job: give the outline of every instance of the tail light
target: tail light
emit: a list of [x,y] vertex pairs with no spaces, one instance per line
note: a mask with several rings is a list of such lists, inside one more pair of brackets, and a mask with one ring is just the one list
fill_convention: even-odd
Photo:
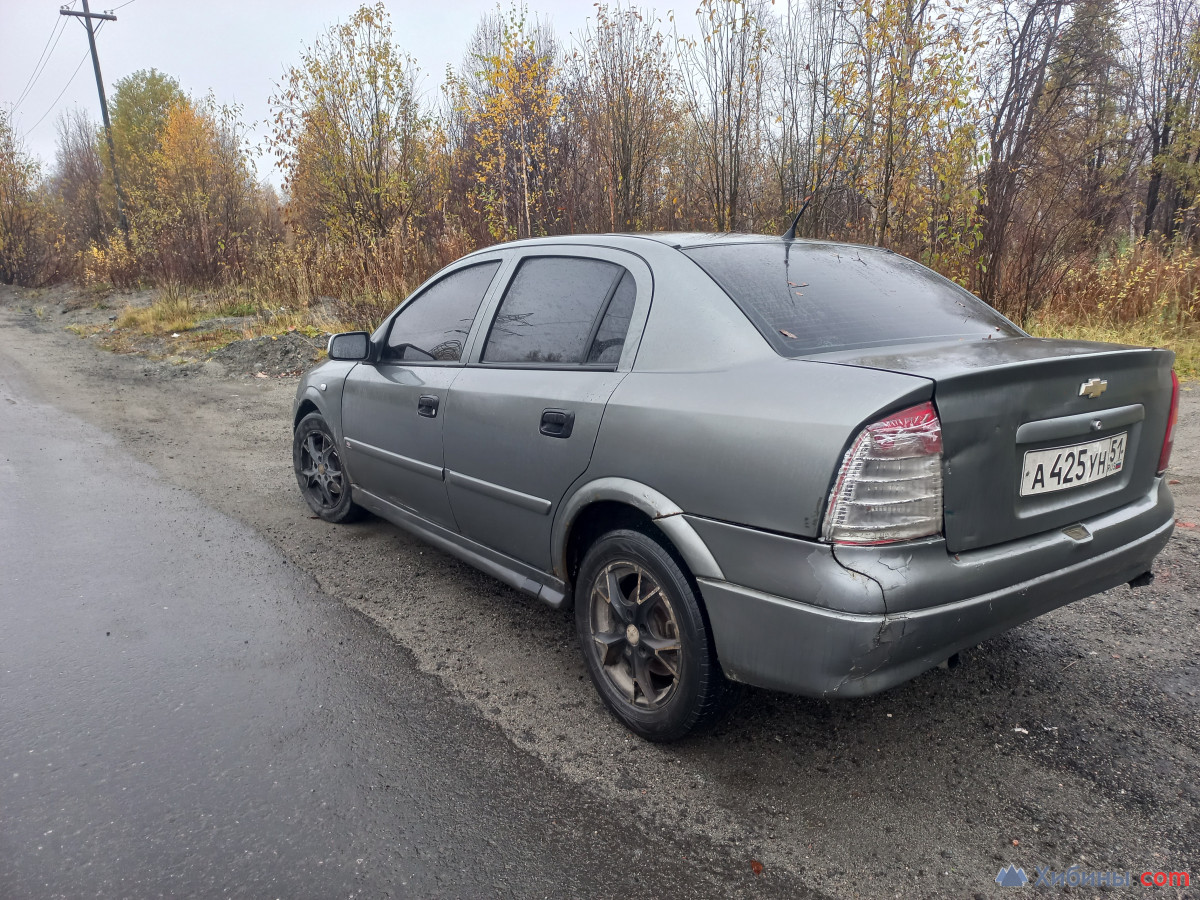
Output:
[[1180,387],[1178,377],[1173,369],[1171,373],[1172,385],[1172,392],[1167,427],[1158,465],[1157,474],[1163,475],[1168,467],[1173,447],[1174,434],[1178,417],[1178,410]]
[[829,499],[823,532],[825,539],[837,543],[876,544],[920,538],[940,533],[943,519],[942,436],[940,421],[932,403],[927,402],[892,414],[862,429],[845,456]]

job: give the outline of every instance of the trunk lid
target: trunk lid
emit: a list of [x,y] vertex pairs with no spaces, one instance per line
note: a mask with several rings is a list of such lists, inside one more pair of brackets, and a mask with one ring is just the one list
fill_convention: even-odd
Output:
[[[934,381],[934,401],[942,424],[944,447],[944,518],[947,547],[952,553],[984,547],[1071,525],[1132,501],[1152,488],[1167,425],[1174,355],[1171,351],[1106,344],[1018,337],[993,340],[895,346],[809,356],[812,360],[917,375]],[[1072,474],[1063,468],[1073,445],[1092,444],[1080,466],[1096,468],[1095,454],[1125,434],[1123,464],[1108,463],[1108,476],[1048,492],[1022,494],[1023,476],[1027,491],[1036,489],[1030,478],[1051,478],[1050,469],[1058,462],[1057,484]],[[1042,450],[1063,451],[1027,458],[1028,452]]]

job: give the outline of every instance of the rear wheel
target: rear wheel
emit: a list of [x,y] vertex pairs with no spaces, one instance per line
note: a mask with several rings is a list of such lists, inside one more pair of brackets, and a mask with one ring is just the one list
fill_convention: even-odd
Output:
[[709,630],[692,583],[671,553],[658,540],[640,531],[624,529],[605,534],[590,548],[583,561],[576,584],[576,625],[589,673],[604,702],[629,729],[651,741],[671,741],[711,722],[729,704],[734,687],[725,679],[717,661]]
[[349,481],[342,464],[336,441],[327,423],[321,415],[314,412],[304,417],[295,430],[293,444],[293,463],[298,484],[305,500],[314,513],[324,520],[335,523],[345,523],[359,518],[364,510],[352,502]]

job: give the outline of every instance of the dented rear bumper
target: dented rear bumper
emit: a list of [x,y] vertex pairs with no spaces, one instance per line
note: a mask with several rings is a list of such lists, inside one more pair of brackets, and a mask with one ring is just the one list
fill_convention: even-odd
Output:
[[1140,500],[1083,522],[1088,534],[1084,541],[1058,530],[957,556],[947,552],[941,540],[878,548],[837,548],[697,519],[692,523],[712,551],[728,581],[699,578],[722,668],[731,679],[763,687],[815,696],[863,696],[897,685],[940,663],[953,653],[1063,605],[1120,585],[1147,571],[1173,530],[1173,500],[1160,478],[1151,493]]

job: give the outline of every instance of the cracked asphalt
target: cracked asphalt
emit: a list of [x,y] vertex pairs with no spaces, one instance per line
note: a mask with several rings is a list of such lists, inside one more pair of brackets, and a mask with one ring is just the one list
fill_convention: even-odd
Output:
[[[341,528],[308,518],[290,471],[290,402],[295,380],[229,377],[216,363],[185,366],[105,353],[63,327],[107,316],[105,310],[62,311],[61,300],[0,287],[0,477],[33,486],[3,507],[0,739],[0,896],[39,896],[57,861],[70,862],[60,896],[158,896],[185,882],[195,894],[239,893],[237,873],[256,871],[243,895],[327,896],[323,886],[364,895],[986,897],[1006,895],[993,881],[1000,867],[1200,871],[1200,534],[1200,452],[1200,390],[1186,384],[1172,472],[1180,524],[1145,589],[1120,588],[1056,611],[964,653],[959,667],[931,672],[874,698],[829,702],[755,691],[716,732],[663,748],[639,742],[609,718],[587,680],[567,614],[550,610],[376,519]],[[112,609],[146,618],[141,646],[149,656],[195,660],[176,680],[128,688],[165,697],[199,683],[247,693],[227,710],[182,707],[146,737],[135,722],[113,733],[60,726],[58,703],[85,722],[98,713],[75,694],[112,709],[103,678],[63,680],[64,659],[101,674],[118,643],[95,636],[102,620],[68,596],[47,612],[14,577],[37,573],[49,587],[98,570],[114,579]],[[186,819],[204,796],[199,773],[215,771],[195,732],[236,748],[254,777],[224,785],[204,828],[161,820],[167,806]],[[91,735],[117,757],[138,741],[154,787],[112,801],[119,784],[81,766]],[[168,589],[213,626],[194,635],[137,604],[149,594],[131,562],[176,571]],[[255,658],[269,703],[218,639],[236,612],[238,628],[290,651]],[[396,787],[364,766],[324,766],[321,751],[414,760],[411,779]],[[60,527],[77,515],[63,486],[94,478],[107,484],[82,533]],[[298,730],[294,742],[252,739],[317,698],[334,708]],[[34,789],[17,789],[7,770],[34,773],[25,744],[40,739],[59,766]],[[414,809],[447,854],[444,867],[405,850]],[[351,880],[353,847],[363,840],[377,849],[362,881],[306,880],[318,861]],[[29,448],[43,426],[65,441],[61,464]],[[56,815],[73,822],[50,857],[37,837]],[[244,860],[301,820],[293,840],[253,868]],[[520,873],[498,885],[486,880],[510,854]],[[96,880],[106,860],[114,879],[141,873],[146,882]],[[248,588],[237,598],[224,584],[239,572]],[[267,771],[282,765],[285,788],[272,790]],[[1155,896],[1200,896],[1194,888],[1155,890]]]

